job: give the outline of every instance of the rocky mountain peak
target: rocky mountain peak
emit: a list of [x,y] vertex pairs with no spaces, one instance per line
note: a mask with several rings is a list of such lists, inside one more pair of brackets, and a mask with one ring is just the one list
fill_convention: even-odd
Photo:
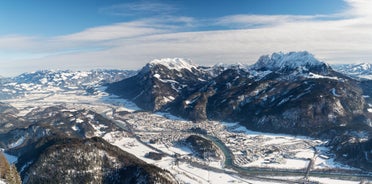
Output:
[[361,69],[366,70],[372,70],[372,64],[370,63],[361,63],[356,66],[359,66]]
[[270,70],[271,71],[281,71],[296,70],[300,69],[304,71],[315,70],[319,72],[326,72],[329,67],[327,64],[317,59],[310,53],[306,51],[302,51],[300,52],[295,52],[283,53],[281,52],[277,53],[273,53],[271,56],[267,55],[261,56],[259,59],[251,68],[255,70],[264,71]]
[[148,66],[151,68],[155,66],[161,65],[169,69],[169,70],[173,70],[182,71],[180,70],[185,69],[191,71],[192,71],[193,67],[194,69],[198,68],[193,64],[192,64],[191,60],[189,60],[181,58],[164,58],[162,59],[155,59],[148,63]]

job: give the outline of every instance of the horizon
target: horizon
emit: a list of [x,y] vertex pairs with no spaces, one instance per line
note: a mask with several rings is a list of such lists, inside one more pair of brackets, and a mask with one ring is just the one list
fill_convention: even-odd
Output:
[[147,63],[154,59],[179,57],[190,59],[197,65],[211,66],[218,63],[232,64],[239,63],[250,65],[256,62],[261,55],[270,55],[275,52],[306,51],[311,53],[319,60],[331,64],[372,63],[372,12],[371,14],[372,2],[367,0],[330,0],[326,2],[319,0],[298,1],[294,0],[250,0],[233,2],[229,1],[179,1],[161,0],[125,1],[109,0],[104,2],[97,0],[87,2],[82,0],[60,2],[56,1],[22,1],[0,1],[1,16],[0,21],[2,28],[0,32],[0,76],[14,76],[28,72],[42,70],[61,70],[86,71],[94,69],[115,69],[138,70]]
[[[193,62],[192,60],[184,58],[161,58],[159,59],[155,59],[148,62],[144,64],[144,65],[137,69],[126,69],[106,68],[94,68],[83,70],[85,69],[75,69],[77,70],[71,69],[42,69],[26,72],[21,73],[14,76],[4,76],[0,75],[0,78],[9,78],[16,77],[23,74],[30,74],[40,72],[82,72],[103,71],[117,70],[124,71],[139,71],[143,69],[146,65],[151,63],[152,61],[159,60],[167,59],[167,60],[171,59],[172,60],[178,59],[185,60],[192,63],[190,63],[190,64],[196,67],[211,67],[223,65],[226,67],[237,65],[245,67],[249,67],[255,64],[259,61],[257,60],[256,62],[248,64],[240,63],[217,63],[210,65],[200,65]],[[332,67],[334,66],[351,65],[361,65],[368,64],[372,65],[372,63],[361,62],[353,63],[344,63],[338,64],[340,63],[335,63],[331,64],[324,61],[318,60],[315,56],[315,59]],[[267,55],[270,57],[274,53]],[[285,54],[289,54],[287,53],[282,53]],[[261,55],[264,56],[266,55]]]

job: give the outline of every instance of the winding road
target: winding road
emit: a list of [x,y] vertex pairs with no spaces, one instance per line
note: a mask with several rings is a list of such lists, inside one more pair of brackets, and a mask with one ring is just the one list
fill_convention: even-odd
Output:
[[[310,177],[317,177],[350,180],[361,181],[365,180],[372,181],[372,174],[370,173],[354,172],[356,173],[338,172],[328,172],[313,170],[310,173],[311,162],[306,170],[284,169],[265,168],[255,167],[243,167],[239,166],[234,163],[234,157],[232,153],[228,147],[219,139],[211,135],[207,135],[195,133],[193,134],[200,136],[213,142],[223,154],[224,160],[224,169],[213,167],[206,165],[187,159],[181,158],[177,158],[178,161],[184,162],[196,167],[219,173],[226,173],[232,175],[237,175],[242,178],[247,179],[261,180],[266,181],[288,183],[297,183],[305,181]],[[154,150],[167,156],[175,158],[175,155],[172,155],[154,147],[142,141],[139,136],[137,136],[131,125],[127,123],[125,119],[121,119],[120,117],[114,116],[116,118],[109,118],[114,120],[115,124],[122,129],[132,134],[139,142],[148,147]],[[299,181],[279,179],[275,179],[271,178],[273,176],[302,176],[305,178]],[[125,125],[121,124],[125,122]],[[232,171],[226,169],[232,169]]]

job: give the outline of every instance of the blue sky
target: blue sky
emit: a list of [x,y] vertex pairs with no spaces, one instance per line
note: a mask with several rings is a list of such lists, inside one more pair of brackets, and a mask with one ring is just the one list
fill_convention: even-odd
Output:
[[[230,0],[213,1],[207,0],[184,0],[148,1],[90,0],[68,0],[64,1],[50,0],[32,0],[28,1],[12,0],[0,1],[0,9],[1,15],[0,20],[2,29],[0,31],[1,35],[8,34],[35,35],[48,36],[57,36],[63,34],[69,34],[81,31],[91,27],[100,26],[156,16],[181,16],[199,19],[214,19],[225,16],[237,14],[253,14],[270,15],[281,14],[300,15],[331,14],[340,12],[347,7],[343,1],[337,0],[266,0],[237,0],[235,3]],[[205,25],[204,29],[214,30],[217,29],[226,29],[229,27],[209,27]],[[196,31],[201,28],[196,28],[192,31]]]
[[50,0],[5,0],[0,2],[0,64],[4,67],[0,68],[0,75],[9,76],[40,69],[73,69],[84,70],[98,68],[138,69],[154,58],[173,57],[183,57],[192,59],[194,63],[202,65],[212,65],[216,63],[253,63],[262,55],[281,51],[285,52],[308,50],[320,59],[332,63],[372,62],[372,34],[372,3],[368,0],[225,0],[216,1],[204,0],[146,0],[138,1],[108,0],[68,0],[64,1]]

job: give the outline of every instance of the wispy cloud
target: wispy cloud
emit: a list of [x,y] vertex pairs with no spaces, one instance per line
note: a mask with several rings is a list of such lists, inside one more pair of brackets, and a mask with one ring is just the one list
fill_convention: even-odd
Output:
[[350,7],[345,13],[359,17],[371,17],[372,15],[371,6],[372,8],[372,1],[368,0],[344,0]]
[[242,14],[244,15],[234,15],[222,17],[218,19],[217,20],[215,24],[218,25],[231,27],[242,28],[262,27],[269,26],[274,26],[279,25],[285,23],[301,21],[306,21],[314,19],[316,17],[310,16],[304,16],[282,15],[246,15]]
[[150,18],[142,19],[130,22],[119,23],[111,25],[106,26],[102,26],[90,28],[77,33],[70,34],[57,37],[57,40],[62,41],[71,41],[75,42],[88,41],[105,41],[121,39],[132,39],[137,37],[141,37],[158,34],[162,34],[175,32],[180,31],[186,31],[186,29],[193,27],[196,21],[194,18],[188,17],[181,17],[165,16],[160,18]]
[[6,51],[16,49],[27,49],[33,46],[34,42],[35,44],[36,37],[32,37],[19,35],[6,35],[4,36],[0,36],[0,48],[2,51]]
[[233,28],[246,29],[253,28],[268,27],[279,26],[285,24],[300,22],[310,22],[319,21],[336,20],[340,20],[344,18],[341,14],[337,15],[253,15],[241,14],[239,15],[233,15],[221,17],[214,21],[214,25],[224,26]]
[[100,12],[105,14],[117,16],[131,16],[146,15],[150,15],[154,14],[159,15],[167,15],[172,13],[178,10],[178,8],[177,7],[173,5],[160,2],[148,1],[136,1],[136,2],[117,4],[107,7],[100,9]]
[[[279,51],[288,51],[307,50],[313,53],[320,59],[331,63],[368,61],[372,63],[372,20],[370,11],[372,7],[372,1],[366,0],[344,0],[349,5],[344,11],[334,15],[299,16],[295,15],[234,15],[205,20],[200,20],[189,17],[177,17],[169,15],[165,15],[159,18],[146,18],[133,21],[104,26],[90,28],[77,33],[48,38],[30,37],[19,35],[4,36],[0,38],[0,48],[10,53],[31,53],[29,58],[25,57],[19,58],[0,58],[1,70],[0,74],[12,72],[50,68],[68,69],[72,67],[76,69],[85,69],[105,67],[110,68],[138,69],[151,59],[165,57],[184,57],[193,59],[196,64],[211,65],[219,62],[230,63],[254,63],[261,55]],[[202,31],[194,31],[203,26],[220,26],[222,30]],[[137,7],[137,9],[146,9]]]
[[59,37],[58,39],[62,41],[64,40],[71,41],[105,41],[118,39],[131,38],[153,34],[157,34],[165,32],[164,26],[159,25],[147,24],[146,21],[133,21],[135,22],[122,23],[106,26],[96,27],[87,29],[81,32],[76,33]]

